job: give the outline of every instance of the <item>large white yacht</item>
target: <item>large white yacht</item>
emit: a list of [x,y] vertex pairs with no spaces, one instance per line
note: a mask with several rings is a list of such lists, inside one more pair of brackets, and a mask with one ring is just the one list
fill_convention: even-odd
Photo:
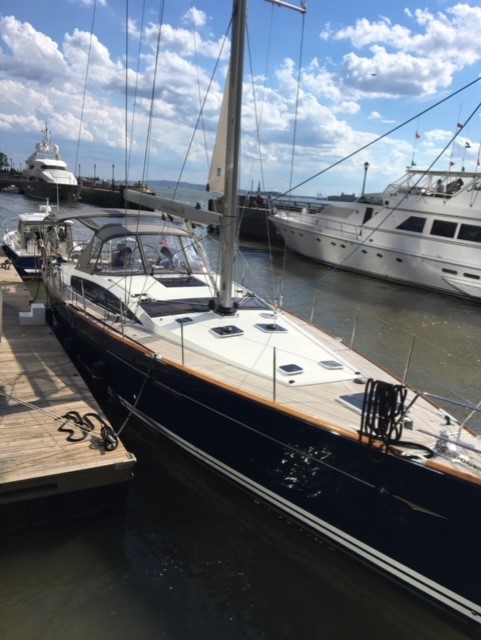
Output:
[[66,162],[61,158],[59,146],[51,142],[50,132],[46,123],[43,133],[43,138],[41,142],[36,144],[35,150],[26,161],[26,167],[23,172],[26,179],[24,190],[25,195],[32,198],[44,200],[48,199],[53,202],[77,199],[79,188],[76,177],[68,170]]
[[270,219],[290,249],[311,259],[341,268],[407,284],[445,292],[468,298],[481,299],[481,199],[481,174],[475,173],[444,171],[425,171],[408,167],[406,174],[380,193],[364,195],[352,202],[331,202],[319,212],[277,210]]

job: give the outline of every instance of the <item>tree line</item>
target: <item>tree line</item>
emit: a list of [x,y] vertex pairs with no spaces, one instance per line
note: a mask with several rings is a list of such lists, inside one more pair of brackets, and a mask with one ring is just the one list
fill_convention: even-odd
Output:
[[4,153],[0,151],[0,171],[4,171],[9,168],[10,168],[10,164],[8,156]]

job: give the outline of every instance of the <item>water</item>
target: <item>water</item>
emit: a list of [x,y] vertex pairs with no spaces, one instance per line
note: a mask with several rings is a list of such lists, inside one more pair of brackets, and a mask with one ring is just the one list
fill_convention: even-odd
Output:
[[[92,519],[0,534],[0,639],[5,640],[85,640],[132,640],[214,640],[386,640],[462,640],[475,636],[463,627],[343,554],[320,543],[141,426],[131,423],[121,436],[125,445],[138,459],[125,512],[116,516],[102,515]],[[271,257],[262,245],[244,242],[238,271],[265,296],[277,296],[284,269],[283,303],[301,316],[313,319],[349,343],[357,314],[358,321],[354,344],[390,369],[403,373],[415,333],[415,349],[408,370],[408,380],[437,393],[479,401],[479,359],[481,339],[479,305],[340,272],[333,273],[304,259],[289,256],[286,268],[282,250]],[[37,207],[20,196],[0,194],[0,219]],[[116,426],[123,422],[117,408],[107,405],[105,409]],[[207,238],[206,248],[215,262],[216,239]],[[199,193],[184,193],[185,200],[199,201]]]

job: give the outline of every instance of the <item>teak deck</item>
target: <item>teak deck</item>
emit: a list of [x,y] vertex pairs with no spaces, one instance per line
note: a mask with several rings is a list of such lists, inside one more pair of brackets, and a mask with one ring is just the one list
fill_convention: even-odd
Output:
[[[40,326],[22,326],[19,320],[19,312],[29,312],[31,295],[12,267],[10,269],[0,268],[0,284],[3,299],[2,324],[0,328],[0,506],[17,502],[126,483],[131,477],[136,458],[119,443],[117,448],[106,452],[100,436],[101,422],[93,418],[94,429],[89,432],[65,422],[63,416],[73,410],[81,415],[97,414],[108,424],[79,373],[58,342],[48,324]],[[69,433],[63,429],[72,428],[76,441],[68,441]]]

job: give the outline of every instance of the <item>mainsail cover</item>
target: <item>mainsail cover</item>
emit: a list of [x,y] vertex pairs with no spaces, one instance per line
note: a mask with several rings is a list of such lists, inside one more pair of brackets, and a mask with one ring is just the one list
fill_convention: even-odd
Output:
[[227,80],[222,102],[220,115],[218,125],[217,134],[212,157],[206,190],[212,192],[224,194],[225,174],[226,152],[227,124],[227,111],[229,95],[228,88],[229,84]]

